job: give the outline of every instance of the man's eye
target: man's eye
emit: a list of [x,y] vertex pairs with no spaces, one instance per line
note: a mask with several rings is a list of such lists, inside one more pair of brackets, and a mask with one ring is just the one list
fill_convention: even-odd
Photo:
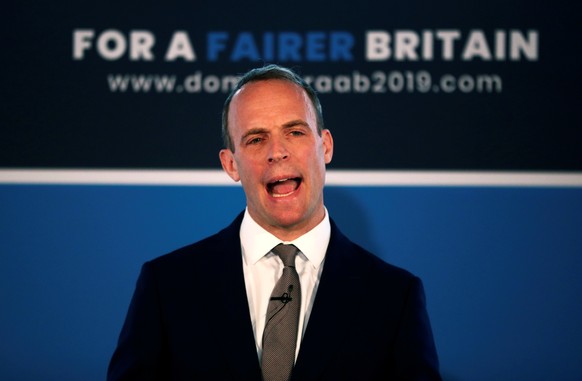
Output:
[[297,130],[293,131],[291,131],[291,135],[296,136],[302,136],[304,135],[303,131]]
[[257,137],[252,139],[251,139],[247,141],[247,145],[252,145],[260,143],[262,140],[262,138]]

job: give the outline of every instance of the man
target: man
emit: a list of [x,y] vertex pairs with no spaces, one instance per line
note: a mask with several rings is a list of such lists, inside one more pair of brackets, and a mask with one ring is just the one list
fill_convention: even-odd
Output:
[[223,111],[223,136],[226,147],[220,151],[221,166],[234,181],[241,181],[246,197],[247,207],[230,226],[213,236],[147,263],[143,266],[122,332],[109,368],[108,380],[440,380],[437,357],[425,305],[421,281],[406,271],[387,264],[348,240],[328,216],[323,200],[326,164],[330,163],[333,153],[333,141],[330,131],[324,128],[319,100],[313,90],[299,77],[288,69],[271,65],[246,73],[228,98]]

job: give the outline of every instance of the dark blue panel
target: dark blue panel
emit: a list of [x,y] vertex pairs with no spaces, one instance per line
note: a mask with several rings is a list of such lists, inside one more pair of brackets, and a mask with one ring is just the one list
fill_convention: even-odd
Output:
[[336,168],[367,169],[582,170],[580,150],[582,117],[579,101],[581,55],[578,11],[570,4],[530,0],[472,2],[449,0],[436,2],[408,1],[364,1],[329,4],[307,0],[298,0],[283,10],[273,6],[250,7],[239,1],[225,0],[218,2],[182,1],[150,5],[125,0],[112,6],[103,3],[15,2],[2,16],[5,79],[0,90],[6,112],[1,113],[0,167],[117,168],[220,168],[215,154],[221,146],[219,129],[222,104],[230,87],[228,79],[266,62],[292,66],[309,80],[321,95],[326,124],[335,134],[338,153],[333,164]]

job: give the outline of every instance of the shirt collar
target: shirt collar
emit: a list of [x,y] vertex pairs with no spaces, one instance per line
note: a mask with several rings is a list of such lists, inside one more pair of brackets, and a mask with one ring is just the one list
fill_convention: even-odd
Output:
[[290,242],[284,242],[267,231],[255,222],[246,208],[240,230],[240,236],[243,256],[247,265],[253,265],[268,253],[279,243],[294,244],[309,261],[314,267],[319,268],[325,256],[329,242],[331,232],[331,228],[328,213],[326,208],[324,219],[310,231]]

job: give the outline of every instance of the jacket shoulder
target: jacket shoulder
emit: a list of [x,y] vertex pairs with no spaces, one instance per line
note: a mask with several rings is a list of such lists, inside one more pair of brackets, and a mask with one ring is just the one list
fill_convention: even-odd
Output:
[[166,270],[171,271],[175,271],[181,268],[190,268],[194,266],[202,268],[210,266],[217,266],[224,262],[233,258],[240,257],[240,243],[239,232],[241,216],[239,215],[231,224],[220,231],[212,235],[195,242],[182,247],[153,259],[144,264],[144,268],[154,268],[160,271]]
[[[353,242],[348,238],[332,223],[332,235],[328,252],[330,255],[329,262],[337,262],[331,256],[335,256],[337,260],[347,265],[346,269],[356,277],[360,276],[374,283],[409,285],[418,282],[419,278],[408,270],[387,262],[372,252]],[[328,262],[326,258],[326,267]]]

